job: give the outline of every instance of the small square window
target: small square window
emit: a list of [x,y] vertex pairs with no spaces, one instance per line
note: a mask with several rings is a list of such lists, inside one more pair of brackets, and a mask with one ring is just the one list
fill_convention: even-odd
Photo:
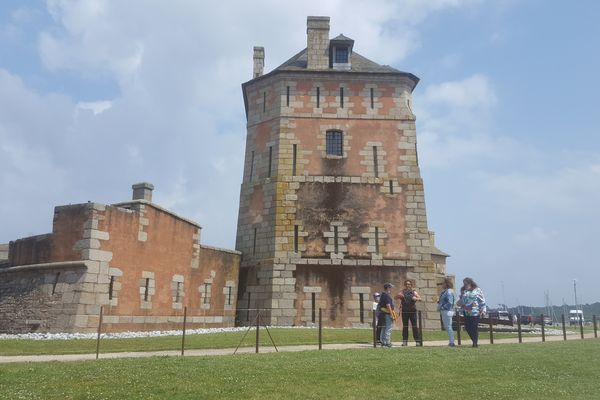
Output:
[[326,154],[329,155],[339,156],[343,156],[343,132],[339,131],[327,131],[326,134]]

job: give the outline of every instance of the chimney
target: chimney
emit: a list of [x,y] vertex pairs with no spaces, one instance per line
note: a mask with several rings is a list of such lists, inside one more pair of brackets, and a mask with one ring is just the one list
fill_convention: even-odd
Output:
[[263,75],[264,67],[264,62],[265,54],[264,47],[256,47],[256,45],[253,49],[253,79]]
[[330,18],[323,16],[307,16],[307,69],[325,70],[329,68],[329,26]]
[[143,182],[132,185],[133,193],[132,200],[144,200],[152,203],[152,192],[154,187],[151,183]]

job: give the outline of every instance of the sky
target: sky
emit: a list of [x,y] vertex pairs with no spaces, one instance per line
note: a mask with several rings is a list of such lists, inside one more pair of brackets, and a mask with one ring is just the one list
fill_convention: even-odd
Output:
[[131,199],[131,184],[144,181],[155,184],[153,201],[202,225],[202,243],[234,249],[246,130],[241,84],[252,78],[252,46],[265,46],[267,73],[306,46],[306,16],[311,15],[331,16],[331,38],[341,33],[355,40],[354,50],[372,60],[417,75],[421,80],[413,95],[420,167],[424,179],[429,228],[436,232],[436,245],[451,255],[446,269],[460,279],[470,275],[482,287],[490,305],[544,305],[546,291],[553,304],[574,304],[574,279],[579,303],[600,302],[600,259],[592,249],[600,247],[600,115],[600,1],[586,0],[567,2],[555,0],[340,0],[291,2],[270,0],[238,1],[144,0],[3,0],[0,4],[0,243],[51,231],[54,206],[92,201],[109,204]]

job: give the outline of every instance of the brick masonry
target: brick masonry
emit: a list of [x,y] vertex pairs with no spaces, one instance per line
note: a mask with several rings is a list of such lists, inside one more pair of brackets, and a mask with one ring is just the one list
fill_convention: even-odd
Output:
[[[8,264],[0,270],[0,332],[14,333],[32,331],[67,332],[94,332],[98,327],[100,308],[103,307],[105,331],[180,329],[183,318],[183,308],[187,307],[189,327],[233,326],[235,322],[235,309],[240,256],[239,252],[200,245],[200,225],[176,215],[146,200],[141,199],[110,206],[93,203],[55,207],[53,233],[18,240],[10,243]],[[213,288],[207,297],[199,292],[209,278]]]

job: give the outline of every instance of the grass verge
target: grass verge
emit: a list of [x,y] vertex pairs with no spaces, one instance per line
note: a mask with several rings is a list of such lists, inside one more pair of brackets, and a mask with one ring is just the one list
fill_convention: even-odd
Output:
[[592,340],[538,344],[482,346],[478,348],[433,348],[375,349],[289,353],[278,353],[213,357],[159,357],[144,359],[126,359],[63,363],[8,364],[0,366],[0,391],[3,399],[267,399],[315,399],[332,398],[355,399],[378,398],[429,399],[465,398],[502,399],[546,399],[561,398],[598,399],[597,378],[600,374],[600,341]]

